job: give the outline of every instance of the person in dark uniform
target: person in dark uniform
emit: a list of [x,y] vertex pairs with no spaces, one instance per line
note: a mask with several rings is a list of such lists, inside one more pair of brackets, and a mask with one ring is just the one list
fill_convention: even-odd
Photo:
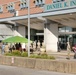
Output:
[[19,51],[23,52],[22,51],[22,47],[21,43],[18,44],[19,48]]
[[57,42],[58,48],[58,52],[62,51],[61,50],[61,42],[59,41]]
[[16,50],[19,50],[19,44],[17,43],[15,44]]

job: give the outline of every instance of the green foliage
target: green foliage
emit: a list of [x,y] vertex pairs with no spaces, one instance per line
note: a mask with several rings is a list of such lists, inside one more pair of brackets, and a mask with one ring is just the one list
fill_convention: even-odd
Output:
[[[5,55],[10,56],[19,56],[24,57],[28,57],[28,52],[21,52],[23,53],[19,52],[21,51],[15,50],[10,53],[5,53]],[[53,56],[49,56],[45,53],[37,55],[33,54],[29,57],[31,58],[35,58],[46,59],[55,59],[55,57]]]
[[10,56],[21,56],[21,52],[17,50],[12,51],[11,53],[7,52],[9,53],[5,53],[5,55]]
[[47,54],[35,55],[34,54],[29,57],[31,58],[36,58],[47,59],[55,59],[55,57],[53,56],[48,56]]
[[45,53],[44,53],[42,54],[41,55],[41,56],[46,57],[47,57],[49,56]]
[[49,59],[55,59],[55,57],[53,56],[48,56]]
[[22,54],[19,50],[15,50],[10,53],[5,53],[5,55],[10,56],[17,56],[28,57],[28,53],[26,52],[22,52]]
[[28,52],[24,52],[20,55],[23,57],[28,57]]
[[10,53],[5,53],[6,56],[12,56],[12,54]]
[[14,56],[21,56],[21,52],[18,50],[13,50],[11,54]]
[[38,56],[36,55],[32,54],[34,55],[30,55],[30,58],[36,58]]

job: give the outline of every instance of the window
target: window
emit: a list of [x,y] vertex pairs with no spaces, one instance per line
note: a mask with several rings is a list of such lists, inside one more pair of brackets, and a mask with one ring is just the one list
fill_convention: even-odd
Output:
[[35,0],[35,5],[37,6],[41,6],[41,7],[45,4],[45,0]]
[[65,1],[66,0],[52,0],[53,2],[53,3]]
[[15,11],[14,4],[15,3],[9,3],[7,6],[8,11],[10,12],[14,12]]
[[1,5],[0,7],[0,13],[4,12],[3,11],[3,7]]
[[27,0],[21,0],[20,9],[23,9],[28,7],[27,2]]

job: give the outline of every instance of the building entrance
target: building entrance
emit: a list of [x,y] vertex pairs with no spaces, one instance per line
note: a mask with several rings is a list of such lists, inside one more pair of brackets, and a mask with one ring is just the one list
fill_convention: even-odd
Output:
[[[60,46],[61,50],[66,50],[67,48],[67,44],[69,35],[60,35],[58,38],[58,39],[61,44]],[[76,43],[76,34],[72,34],[72,38],[71,36],[72,40],[71,43],[72,41],[72,45],[73,47]]]
[[59,43],[60,41],[60,46],[61,50],[66,50],[67,46],[68,36],[66,35],[61,35],[58,37]]

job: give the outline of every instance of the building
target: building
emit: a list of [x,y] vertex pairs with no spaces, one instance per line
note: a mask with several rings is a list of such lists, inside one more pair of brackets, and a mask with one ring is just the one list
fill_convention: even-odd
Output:
[[[66,46],[65,45],[68,40],[68,38],[70,35],[73,39],[73,44],[75,44],[76,42],[76,37],[75,39],[76,35],[75,36],[76,32],[76,0],[30,0],[30,15],[31,23],[30,22],[31,29],[31,33],[30,37],[33,41],[36,40],[44,40],[44,44],[45,42],[47,52],[52,52],[50,51],[57,52],[58,50],[57,42],[60,41],[61,41],[63,46],[62,49],[66,49]],[[3,29],[7,27],[10,31],[10,34],[8,34],[9,31],[7,32],[6,33],[7,29],[6,32],[5,30],[6,34],[0,31],[0,37],[4,37],[4,35],[6,39],[6,36],[16,35],[20,35],[26,37],[27,37],[28,21],[28,0],[4,0],[0,1],[0,28],[2,27],[1,25],[4,25]]]

